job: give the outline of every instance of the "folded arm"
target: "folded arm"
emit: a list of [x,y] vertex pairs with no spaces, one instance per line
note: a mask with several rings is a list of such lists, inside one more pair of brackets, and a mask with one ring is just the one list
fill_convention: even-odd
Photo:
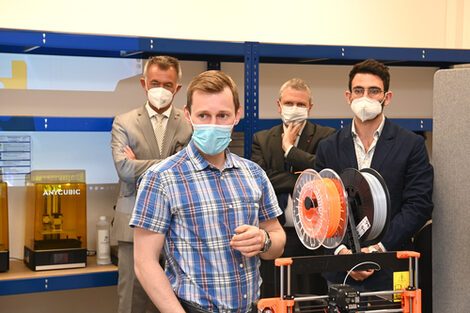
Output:
[[112,137],[111,142],[112,153],[118,175],[121,180],[127,183],[135,183],[140,176],[152,165],[160,161],[159,159],[145,160],[137,160],[135,154],[135,146],[139,143],[131,143],[129,139],[129,135],[125,127],[121,122],[119,117],[115,118],[111,132]]

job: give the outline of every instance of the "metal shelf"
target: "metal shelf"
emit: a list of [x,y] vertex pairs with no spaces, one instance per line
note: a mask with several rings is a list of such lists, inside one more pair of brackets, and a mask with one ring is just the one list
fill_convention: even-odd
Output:
[[80,56],[139,58],[154,54],[166,54],[179,55],[186,59],[211,60],[215,58],[222,60],[246,61],[245,57],[250,50],[245,47],[255,45],[261,62],[306,63],[350,64],[368,58],[372,58],[396,65],[449,66],[455,64],[470,63],[470,49],[441,49],[347,46],[308,45],[296,44],[278,44],[270,43],[198,40],[130,36],[98,35],[41,31],[20,30],[0,28],[0,52],[63,55],[82,55]]
[[96,132],[110,132],[114,117],[48,117],[26,116],[0,116],[0,131],[73,131]]
[[[432,119],[430,118],[425,119],[413,118],[390,118],[391,121],[411,131],[432,131]],[[319,125],[331,127],[336,129],[340,129],[352,122],[352,117],[347,118],[315,119],[308,119],[313,123],[319,124]],[[268,129],[280,124],[282,119],[260,119],[258,122],[259,129]]]
[[[43,117],[21,116],[0,116],[0,131],[28,131],[55,132],[60,131],[81,132],[107,132],[111,131],[113,119],[112,117]],[[432,131],[432,119],[428,118],[423,119],[415,118],[391,118],[390,120],[411,131]],[[340,129],[351,122],[351,117],[346,118],[336,118],[310,119],[311,122],[337,129]],[[258,119],[256,122],[256,129],[268,129],[281,123],[281,119]],[[246,132],[246,128],[253,128],[253,124],[249,127],[246,124],[245,119],[241,119],[239,123],[235,126],[234,131],[239,132]]]
[[430,66],[447,67],[451,65],[465,63],[470,63],[470,50],[460,49],[443,49],[409,48],[375,47],[347,46],[302,45],[274,44],[260,43],[258,48],[261,62],[299,63],[306,64],[353,64],[368,58],[373,58],[392,65],[417,66]]
[[35,272],[26,267],[22,261],[18,260],[10,260],[10,270],[4,273],[0,273],[0,296],[30,293],[53,291],[86,288],[112,286],[117,284],[118,274],[117,267],[113,265],[96,265],[96,257],[87,257],[87,267],[83,268],[45,271]]
[[[269,120],[259,119],[258,91],[259,83],[259,63],[326,64],[352,64],[367,58],[374,58],[390,65],[447,67],[454,64],[470,63],[470,50],[460,49],[399,48],[383,47],[337,46],[263,43],[257,42],[240,42],[197,40],[124,36],[96,35],[5,29],[0,29],[0,52],[106,57],[129,58],[145,58],[151,55],[162,54],[169,54],[184,60],[204,60],[211,64],[218,64],[222,61],[227,62],[243,62],[245,66],[245,84],[244,88],[245,100],[245,114],[243,124],[238,126],[245,134],[245,156],[249,156],[253,133],[272,124]],[[63,124],[64,118],[49,118],[46,124],[38,117],[32,117],[34,129],[40,131],[81,131],[109,131],[112,122],[112,118],[70,118]],[[395,119],[399,124],[411,130],[432,130],[432,119]],[[317,120],[321,124],[341,128],[342,119]],[[18,128],[22,128],[23,123],[30,123],[27,118],[17,117]],[[46,129],[42,129],[42,125],[48,125]]]
[[77,34],[20,30],[0,29],[0,52],[35,54],[66,55],[104,57],[140,58],[155,54],[169,54],[178,56],[182,59],[197,60],[205,59],[210,60],[216,57],[225,60],[234,60],[243,62],[244,50],[244,42],[233,42],[198,40],[191,40],[160,38],[142,37]]

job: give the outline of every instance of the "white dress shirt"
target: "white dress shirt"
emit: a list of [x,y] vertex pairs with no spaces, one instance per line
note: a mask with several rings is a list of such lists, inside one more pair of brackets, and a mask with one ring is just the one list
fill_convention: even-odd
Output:
[[[354,122],[353,120],[351,131],[352,133],[355,150],[358,168],[360,170],[364,168],[370,168],[372,159],[374,154],[377,142],[383,130],[385,122],[385,118],[382,113],[382,121],[376,130],[373,135],[374,139],[367,152],[365,149],[356,131]],[[342,249],[347,247],[342,244],[336,248],[334,254],[338,254]],[[382,251],[387,251],[380,241],[378,244]],[[371,250],[371,248],[368,249]]]
[[145,106],[145,107],[149,115],[154,131],[155,133],[157,122],[157,116],[160,115],[164,116],[162,123],[163,128],[166,132],[166,127],[168,123],[168,121],[171,111],[172,106],[171,106],[165,111],[161,114],[158,113],[149,105],[148,100]]

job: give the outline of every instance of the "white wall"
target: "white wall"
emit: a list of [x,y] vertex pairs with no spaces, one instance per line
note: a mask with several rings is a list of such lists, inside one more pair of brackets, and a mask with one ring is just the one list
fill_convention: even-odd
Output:
[[[306,81],[311,87],[314,106],[311,113],[311,118],[352,118],[352,113],[344,95],[348,85],[348,76],[351,66],[326,65],[265,64],[260,64],[259,109],[260,118],[279,118],[276,102],[280,86],[290,78],[297,77]],[[432,96],[433,78],[436,68],[428,67],[396,67],[390,67],[391,80],[389,85],[392,92],[392,101],[385,109],[385,114],[392,118],[432,118]]]
[[195,1],[190,0],[170,1],[140,0],[136,1],[112,0],[101,1],[83,0],[74,2],[55,0],[37,0],[12,1],[2,0],[0,14],[0,27],[7,28],[99,34],[127,35],[191,39],[268,42],[341,45],[407,47],[440,48],[470,48],[470,0],[464,0],[396,0],[392,1],[354,0],[300,0],[288,2],[280,0],[260,1],[242,0],[232,1],[203,0]]
[[[87,249],[95,249],[95,223],[100,215],[112,216],[112,210],[117,194],[117,178],[112,161],[109,144],[110,138],[109,133],[69,132],[33,132],[27,134],[32,136],[33,147],[32,156],[33,160],[32,169],[72,169],[83,168],[87,169],[87,181],[89,185],[87,206],[88,218]],[[137,107],[145,102],[145,95],[140,85],[138,75],[120,81],[114,92],[87,91],[21,90],[0,89],[0,110],[0,115],[82,116],[111,117]],[[276,102],[280,86],[287,80],[293,77],[300,77],[309,83],[313,94],[314,108],[311,113],[311,118],[351,118],[352,114],[344,96],[351,66],[322,65],[260,64],[259,109],[259,118],[279,118]],[[433,76],[437,68],[419,67],[396,67],[391,67],[391,89],[393,93],[392,103],[384,110],[387,116],[395,118],[432,118],[432,98]],[[9,187],[10,252],[12,257],[22,258],[24,238],[25,204],[25,187]],[[204,62],[182,61],[183,73],[182,88],[175,98],[175,106],[182,108],[186,101],[186,89],[192,77],[205,70],[206,66]],[[233,63],[223,62],[220,68],[234,78],[239,90],[241,104],[244,100],[244,68],[242,63]],[[83,72],[90,58],[77,58],[78,62],[83,62]],[[87,161],[92,155],[96,155],[96,162],[92,162],[92,166],[87,166]],[[10,135],[18,133],[5,132]],[[68,58],[58,56],[54,58]],[[1,105],[10,103],[15,105]],[[90,148],[94,153],[90,154]]]

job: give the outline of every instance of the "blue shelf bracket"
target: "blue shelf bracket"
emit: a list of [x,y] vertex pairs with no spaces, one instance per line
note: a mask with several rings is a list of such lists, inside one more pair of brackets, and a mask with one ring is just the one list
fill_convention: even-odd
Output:
[[251,148],[253,135],[257,130],[257,123],[259,115],[259,42],[245,42],[244,57],[244,67],[245,71],[244,73],[245,85],[244,90],[245,94],[244,98],[245,102],[244,119],[244,158],[250,158],[251,154]]

